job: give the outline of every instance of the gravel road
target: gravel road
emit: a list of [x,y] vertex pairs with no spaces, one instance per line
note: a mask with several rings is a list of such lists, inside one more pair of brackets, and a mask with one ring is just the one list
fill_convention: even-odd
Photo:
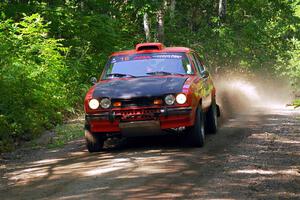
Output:
[[270,109],[258,108],[252,109],[245,114],[238,114],[224,122],[217,134],[207,136],[205,148],[190,148],[183,145],[178,137],[171,136],[151,137],[120,141],[117,145],[107,148],[104,152],[91,154],[86,151],[83,139],[71,142],[63,148],[54,150],[44,149],[20,151],[13,158],[1,160],[0,200],[11,199],[99,199],[300,199],[300,111],[289,109],[283,107]]

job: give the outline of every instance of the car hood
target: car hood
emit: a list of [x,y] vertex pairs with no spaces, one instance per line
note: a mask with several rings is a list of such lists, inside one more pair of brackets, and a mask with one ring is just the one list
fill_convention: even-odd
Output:
[[138,77],[140,78],[120,79],[113,79],[107,82],[99,82],[95,87],[93,95],[94,98],[105,97],[116,99],[124,99],[140,97],[151,97],[160,96],[165,94],[176,93],[181,93],[183,85],[188,77]]

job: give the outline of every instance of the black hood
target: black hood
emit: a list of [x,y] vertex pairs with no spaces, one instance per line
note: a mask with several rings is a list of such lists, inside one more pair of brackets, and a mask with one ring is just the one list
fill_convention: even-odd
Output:
[[98,83],[95,88],[93,95],[94,98],[105,97],[116,99],[124,99],[140,97],[155,97],[171,93],[180,93],[187,77],[142,77],[138,78],[132,78],[124,80],[116,79],[108,82],[102,83]]

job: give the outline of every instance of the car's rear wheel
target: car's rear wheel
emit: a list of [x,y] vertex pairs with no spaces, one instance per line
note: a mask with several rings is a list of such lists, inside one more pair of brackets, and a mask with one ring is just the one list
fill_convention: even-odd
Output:
[[206,115],[206,124],[205,122],[206,131],[207,133],[214,134],[217,132],[218,126],[218,109],[216,103],[215,99],[214,101],[213,99],[212,104],[209,109]]
[[188,129],[187,138],[188,143],[193,146],[197,147],[201,147],[204,145],[205,135],[204,119],[204,115],[202,110],[200,106],[199,106],[196,111],[195,121],[194,126],[193,126]]
[[86,142],[86,146],[89,152],[98,152],[102,150],[103,148],[104,142],[104,138],[99,136],[100,135],[98,135],[87,130],[85,130],[85,136]]

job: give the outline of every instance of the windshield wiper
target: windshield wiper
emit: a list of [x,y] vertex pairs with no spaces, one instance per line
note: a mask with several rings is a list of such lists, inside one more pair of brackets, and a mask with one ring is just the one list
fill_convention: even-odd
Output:
[[113,76],[116,77],[130,77],[134,78],[137,77],[130,74],[115,73],[111,73],[106,75],[109,77]]
[[184,74],[177,73],[173,73],[164,71],[156,71],[152,72],[149,72],[145,74],[152,75],[163,75],[161,76],[168,75],[179,75],[184,76]]

